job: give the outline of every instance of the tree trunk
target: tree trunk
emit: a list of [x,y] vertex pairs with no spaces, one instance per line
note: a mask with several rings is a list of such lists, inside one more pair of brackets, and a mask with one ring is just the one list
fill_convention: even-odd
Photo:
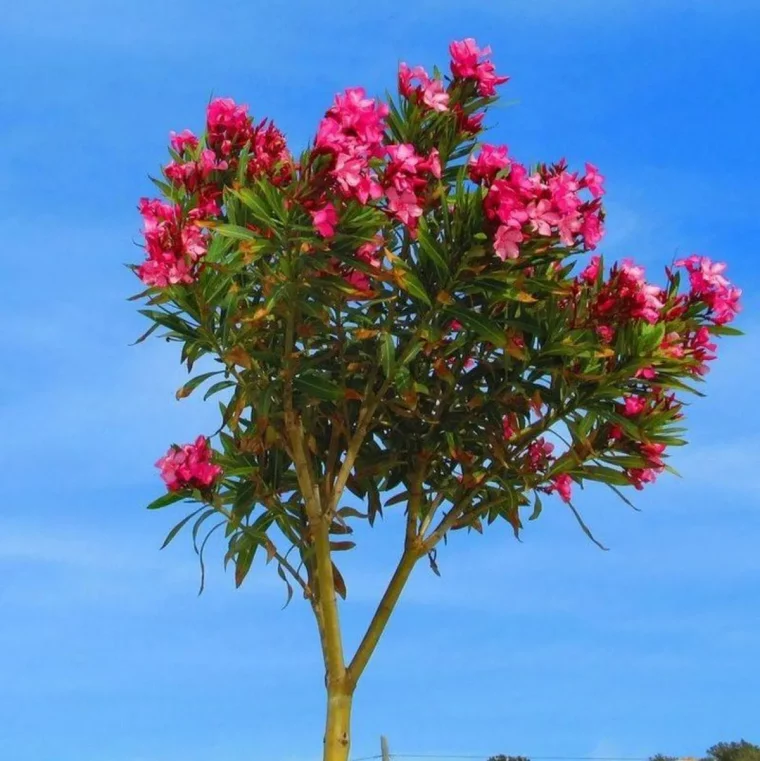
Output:
[[349,690],[343,685],[329,685],[328,690],[328,698],[327,715],[323,757],[323,761],[347,761],[350,747],[350,728],[351,712],[353,696]]

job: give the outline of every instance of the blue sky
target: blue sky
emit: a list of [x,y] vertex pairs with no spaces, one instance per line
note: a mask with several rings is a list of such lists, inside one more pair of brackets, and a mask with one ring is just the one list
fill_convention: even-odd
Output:
[[[137,197],[151,191],[146,176],[163,161],[168,130],[200,126],[211,93],[246,101],[256,116],[273,116],[295,146],[304,144],[336,90],[360,83],[376,93],[394,84],[396,61],[445,65],[448,40],[470,36],[492,45],[498,68],[514,77],[503,93],[519,105],[492,113],[493,136],[526,162],[566,156],[574,165],[593,160],[608,178],[608,255],[636,257],[654,271],[678,254],[697,252],[726,260],[746,295],[740,325],[749,335],[724,346],[706,387],[709,395],[689,409],[692,445],[674,458],[685,478],[666,478],[638,498],[641,514],[593,490],[580,505],[610,553],[588,543],[557,501],[517,544],[506,530],[456,539],[441,553],[442,580],[419,569],[358,692],[353,756],[376,753],[381,731],[397,752],[598,756],[701,753],[711,742],[757,734],[760,627],[760,499],[757,488],[760,416],[751,386],[760,346],[760,276],[754,246],[760,232],[760,155],[757,149],[760,8],[754,0],[532,0],[491,2],[226,2],[119,0],[24,1],[0,10],[0,214],[6,234],[0,292],[2,372],[0,376],[0,466],[6,475],[0,519],[0,761],[311,761],[319,756],[323,710],[320,661],[313,624],[303,602],[282,611],[283,594],[271,568],[256,568],[240,592],[214,563],[206,594],[197,599],[197,566],[188,540],[156,551],[178,512],[148,513],[142,509],[162,488],[151,465],[169,444],[211,429],[215,413],[193,399],[177,404],[172,394],[184,378],[171,347],[155,342],[129,349],[144,324],[125,299],[137,286],[121,263],[139,259]],[[343,612],[349,642],[356,642],[382,588],[398,539],[398,516],[391,513],[347,567],[349,601]]]

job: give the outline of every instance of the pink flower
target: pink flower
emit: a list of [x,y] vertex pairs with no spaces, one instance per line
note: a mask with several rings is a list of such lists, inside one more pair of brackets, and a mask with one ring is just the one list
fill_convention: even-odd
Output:
[[636,265],[631,260],[624,260],[620,266],[610,275],[609,291],[606,295],[611,308],[627,313],[634,318],[642,319],[651,324],[657,323],[660,319],[664,295],[660,288],[646,283],[644,276],[644,269]]
[[389,112],[388,105],[367,97],[364,87],[347,88],[344,93],[336,96],[334,106],[327,112],[327,116],[338,122],[344,132],[356,137],[360,144],[370,149],[376,149],[381,145],[385,130],[385,120]]
[[182,283],[190,283],[194,281],[195,263],[205,255],[207,248],[207,238],[203,231],[189,219],[183,221],[181,207],[161,201],[142,198],[138,206],[144,222],[143,232],[147,259],[137,270],[138,277],[148,285],[161,288]]
[[485,111],[476,112],[471,114],[466,114],[460,103],[455,103],[451,110],[455,116],[458,129],[465,133],[473,135],[479,133],[482,129],[482,123],[485,117]]
[[505,225],[501,225],[497,230],[494,240],[494,250],[497,256],[503,261],[507,259],[515,259],[519,257],[519,249],[518,244],[522,242],[524,238],[522,232],[518,229],[511,228]]
[[348,139],[343,130],[339,122],[333,118],[325,118],[320,122],[315,141],[315,146],[320,149],[332,152],[340,152],[347,148]]
[[610,326],[604,325],[600,325],[595,328],[595,331],[600,338],[602,342],[608,344],[612,342],[615,336],[614,330]]
[[371,159],[384,156],[385,119],[388,113],[387,106],[367,97],[363,88],[351,88],[336,96],[334,104],[327,112],[319,127],[315,142],[317,152],[332,154],[334,158],[331,173],[341,194],[348,198],[355,198],[362,204],[382,196],[382,189],[370,164]]
[[561,221],[560,215],[554,210],[550,201],[546,199],[542,199],[532,203],[527,207],[527,211],[533,230],[543,236],[552,236],[553,227],[557,227]]
[[484,144],[480,152],[477,156],[472,155],[468,162],[469,177],[475,182],[481,182],[492,183],[499,171],[509,167],[510,161],[507,155],[508,151],[507,146],[495,146],[488,144]]
[[170,132],[170,144],[172,148],[176,153],[181,154],[188,148],[193,151],[199,144],[198,138],[188,129],[184,129],[181,133]]
[[666,448],[665,444],[657,443],[642,443],[639,448],[641,454],[646,460],[649,468],[663,470],[664,468],[664,462],[662,458],[662,455]]
[[503,416],[502,423],[502,430],[504,439],[508,440],[514,437],[517,433],[519,426],[519,422],[515,413],[510,413]]
[[598,256],[592,256],[589,263],[585,269],[580,273],[579,280],[589,285],[594,285],[597,281],[601,266],[601,258]]
[[177,491],[188,488],[197,489],[208,489],[222,473],[222,468],[211,463],[212,452],[205,437],[199,436],[194,443],[181,446],[173,446],[166,454],[155,463],[169,491]]
[[423,158],[417,154],[414,145],[410,144],[392,144],[387,147],[387,151],[391,161],[391,167],[395,173],[413,175],[417,174],[418,166],[423,162]]
[[564,502],[568,503],[571,501],[573,481],[570,475],[566,473],[562,473],[556,475],[551,478],[551,485],[547,490],[548,493],[556,492]]
[[320,209],[310,212],[314,227],[318,234],[324,238],[328,238],[333,236],[335,231],[335,226],[338,221],[338,215],[335,207],[332,203],[328,203]]
[[416,89],[414,82],[417,81],[423,89],[430,83],[430,79],[425,69],[421,66],[410,68],[406,63],[402,62],[399,66],[398,76],[399,90],[400,94],[405,97],[409,98]]
[[439,151],[437,149],[433,148],[424,163],[425,168],[437,179],[440,179],[442,175],[442,168]]
[[586,213],[583,217],[580,229],[580,233],[584,240],[585,249],[591,250],[595,249],[603,237],[604,230],[599,212],[595,213]]
[[191,266],[183,259],[166,258],[168,259],[148,259],[138,267],[137,274],[141,281],[149,286],[163,288],[173,285],[193,283],[195,279]]
[[483,60],[491,51],[489,47],[479,49],[474,39],[468,38],[462,41],[455,41],[450,44],[449,49],[451,57],[451,71],[456,79],[473,80],[477,83],[478,93],[484,97],[491,97],[495,95],[495,87],[508,81],[508,77],[496,75],[493,63],[488,60]]
[[343,279],[350,285],[358,291],[366,292],[371,290],[371,284],[369,276],[365,272],[355,269],[343,275]]
[[603,196],[604,192],[604,177],[599,173],[597,168],[593,164],[587,163],[585,165],[586,173],[581,182],[582,186],[588,189],[595,198],[599,198]]
[[291,181],[294,167],[292,157],[288,149],[284,134],[271,122],[264,120],[253,129],[250,140],[250,154],[248,160],[247,173],[248,177],[253,179],[266,175],[276,187]]
[[340,187],[346,195],[350,195],[353,189],[357,188],[360,184],[366,167],[366,163],[363,159],[344,153],[339,153],[336,158],[334,167],[332,173]]
[[382,254],[381,250],[385,242],[382,235],[378,233],[373,240],[363,244],[357,249],[356,254],[357,259],[371,265],[375,268],[380,268],[382,259]]
[[635,372],[634,377],[647,380],[653,380],[656,376],[656,370],[651,366],[640,368]]
[[442,80],[434,79],[429,81],[422,91],[422,103],[432,110],[438,112],[444,112],[448,111],[449,95],[445,90],[441,81]]
[[394,187],[389,187],[386,192],[388,203],[388,209],[392,215],[412,229],[416,229],[417,219],[422,216],[423,210],[415,193],[410,190],[400,192]]
[[645,484],[655,482],[658,473],[653,469],[627,469],[624,473],[634,487],[638,490],[642,490]]
[[230,98],[217,98],[210,103],[207,110],[207,145],[216,153],[224,157],[239,153],[251,137],[252,121],[248,113],[248,107],[244,105],[238,105]]
[[527,464],[530,470],[534,472],[545,468],[553,458],[552,453],[554,450],[554,445],[545,441],[542,436],[531,443],[528,448],[527,459]]
[[449,330],[452,331],[457,331],[461,330],[463,326],[462,327],[462,323],[455,319],[450,322],[449,326]]
[[477,67],[480,57],[490,54],[491,50],[487,47],[481,50],[473,38],[468,38],[462,41],[454,41],[450,44],[449,49],[451,60],[451,70],[455,77],[466,79],[475,77],[477,72]]
[[739,302],[742,291],[732,285],[722,274],[728,266],[724,263],[715,263],[706,257],[699,257],[694,255],[689,258],[677,261],[675,265],[685,267],[689,274],[691,289],[690,298],[696,302],[701,302],[708,306],[710,315],[716,324],[725,324],[732,321],[740,310]]
[[389,159],[382,177],[383,186],[386,190],[388,204],[387,208],[391,215],[403,222],[412,230],[416,229],[416,220],[422,215],[426,199],[426,192],[431,176],[440,178],[442,169],[438,151],[434,148],[426,158],[417,154],[415,147],[410,144],[390,144],[386,149]]
[[484,61],[478,65],[476,76],[478,84],[478,93],[483,97],[494,97],[496,94],[496,87],[507,82],[510,77],[497,75],[495,71],[495,67],[493,63],[489,61]]
[[623,415],[630,418],[639,416],[645,409],[647,405],[646,398],[639,396],[626,396],[624,399],[624,403],[622,411]]

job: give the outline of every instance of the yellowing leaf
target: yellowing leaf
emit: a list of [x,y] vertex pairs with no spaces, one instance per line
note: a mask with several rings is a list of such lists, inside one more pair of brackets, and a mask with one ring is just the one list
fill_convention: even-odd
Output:
[[234,364],[249,369],[252,367],[252,363],[251,358],[242,346],[236,346],[225,355],[225,361],[229,364]]

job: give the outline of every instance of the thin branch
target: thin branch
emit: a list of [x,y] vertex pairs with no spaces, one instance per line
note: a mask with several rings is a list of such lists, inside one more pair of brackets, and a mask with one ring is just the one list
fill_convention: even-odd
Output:
[[422,485],[425,479],[426,465],[425,460],[421,460],[412,477],[410,496],[407,509],[407,526],[404,549],[396,568],[354,656],[347,669],[347,675],[350,685],[356,685],[374,651],[416,563],[424,554],[416,526],[422,499]]
[[314,545],[314,568],[316,577],[317,597],[315,610],[323,639],[323,646],[328,678],[341,678],[345,671],[342,642],[329,537],[329,519],[323,510],[318,482],[313,473],[305,445],[302,422],[291,408],[285,415],[286,429],[293,450],[294,460],[299,487],[304,500],[309,529]]

